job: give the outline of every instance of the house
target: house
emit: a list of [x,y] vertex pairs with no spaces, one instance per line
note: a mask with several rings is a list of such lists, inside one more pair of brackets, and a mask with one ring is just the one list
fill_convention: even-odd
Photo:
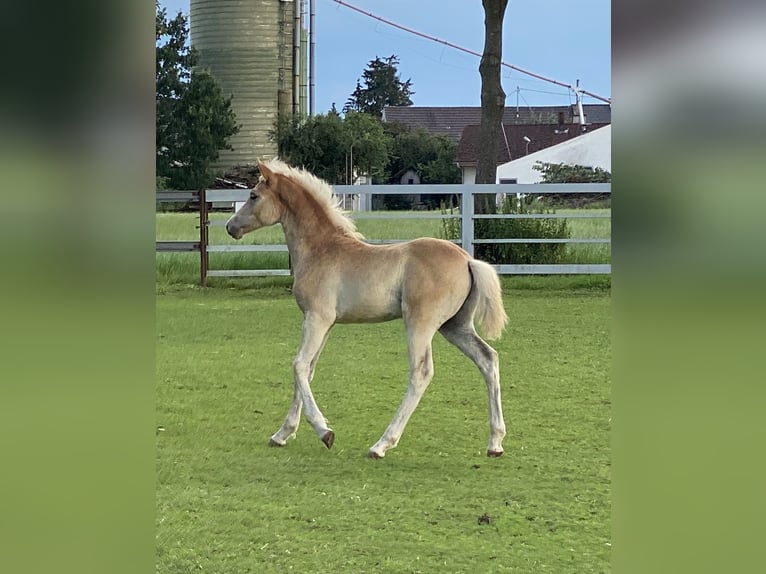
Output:
[[[425,209],[425,205],[420,193],[414,193],[403,195],[379,195],[374,197],[372,202],[374,209]],[[414,167],[407,167],[394,174],[391,183],[397,185],[417,185],[421,183],[420,176]]]
[[579,165],[611,171],[611,125],[606,125],[589,131],[582,135],[539,150],[499,165],[497,169],[497,183],[536,183],[540,181],[542,174],[533,168],[536,162],[575,165]]
[[[498,166],[508,162],[558,144],[586,133],[611,124],[611,106],[607,104],[586,104],[582,106],[585,119],[584,125],[580,123],[578,105],[563,105],[565,106],[505,107],[498,149]],[[445,135],[457,144],[456,162],[463,171],[462,183],[474,183],[478,159],[479,125],[481,121],[481,107],[442,107],[388,106],[383,109],[383,121],[403,124],[412,129],[422,128],[434,135]]]
[[[577,139],[609,124],[597,123],[584,126],[577,124],[520,124],[502,125],[497,144],[498,151],[497,164],[501,165],[573,139]],[[459,141],[455,160],[463,172],[462,183],[475,184],[476,169],[478,162],[480,135],[480,125],[469,125],[464,128],[462,136]]]
[[416,170],[412,167],[408,168],[400,171],[393,176],[394,183],[398,184],[407,185],[420,184],[420,177]]

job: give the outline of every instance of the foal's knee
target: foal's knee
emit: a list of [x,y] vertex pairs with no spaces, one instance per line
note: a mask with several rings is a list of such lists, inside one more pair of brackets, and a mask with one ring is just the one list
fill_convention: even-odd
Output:
[[309,362],[300,358],[295,358],[293,362],[293,371],[295,376],[299,378],[303,378],[308,377],[310,370],[311,370]]

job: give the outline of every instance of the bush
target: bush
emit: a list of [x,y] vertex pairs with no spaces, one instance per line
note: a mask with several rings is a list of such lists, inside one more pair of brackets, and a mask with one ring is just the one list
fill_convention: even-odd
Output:
[[[567,219],[544,219],[478,219],[474,221],[475,239],[567,239],[571,236]],[[557,264],[563,261],[566,255],[567,243],[491,243],[489,244],[476,244],[474,248],[475,257],[492,264]],[[532,199],[509,194],[502,203],[499,214],[554,214],[555,210],[547,209],[538,198]],[[442,224],[442,236],[446,239],[458,239],[460,235],[460,224],[458,219],[443,219]],[[453,213],[453,208],[447,210],[442,206],[442,213]]]
[[374,195],[372,206],[374,210],[384,210],[393,211],[410,210],[413,208],[414,196],[408,195]]

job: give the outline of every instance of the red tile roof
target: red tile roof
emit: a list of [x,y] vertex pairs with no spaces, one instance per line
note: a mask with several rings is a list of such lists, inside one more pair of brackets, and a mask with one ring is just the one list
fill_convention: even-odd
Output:
[[[433,134],[445,135],[458,142],[466,126],[481,124],[481,107],[429,107],[407,106],[386,106],[383,111],[383,119],[387,122],[404,124],[412,128],[421,127]],[[506,107],[502,122],[507,126],[518,124],[558,124],[562,117],[565,124],[573,125],[579,121],[576,117],[577,108],[573,106]],[[588,123],[605,125],[611,123],[611,106],[607,104],[584,104],[583,108]]]
[[[578,124],[515,124],[507,125],[503,124],[505,137],[502,131],[499,137],[497,161],[498,165],[571,139],[583,133],[582,127]],[[461,167],[477,165],[478,157],[480,125],[467,125],[463,130],[462,135],[459,141],[455,160]],[[585,126],[588,132],[609,125],[607,122]],[[525,140],[525,136],[530,139],[528,148]]]

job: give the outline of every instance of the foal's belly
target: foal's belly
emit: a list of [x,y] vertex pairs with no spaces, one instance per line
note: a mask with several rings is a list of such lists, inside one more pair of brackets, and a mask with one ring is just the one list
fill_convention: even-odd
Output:
[[379,288],[370,290],[350,292],[347,290],[339,296],[336,305],[336,323],[357,323],[390,321],[402,317],[401,300],[400,293],[391,293]]
[[361,304],[356,306],[344,306],[337,309],[336,320],[337,323],[366,323],[383,322],[401,318],[401,306],[396,307],[367,304]]

